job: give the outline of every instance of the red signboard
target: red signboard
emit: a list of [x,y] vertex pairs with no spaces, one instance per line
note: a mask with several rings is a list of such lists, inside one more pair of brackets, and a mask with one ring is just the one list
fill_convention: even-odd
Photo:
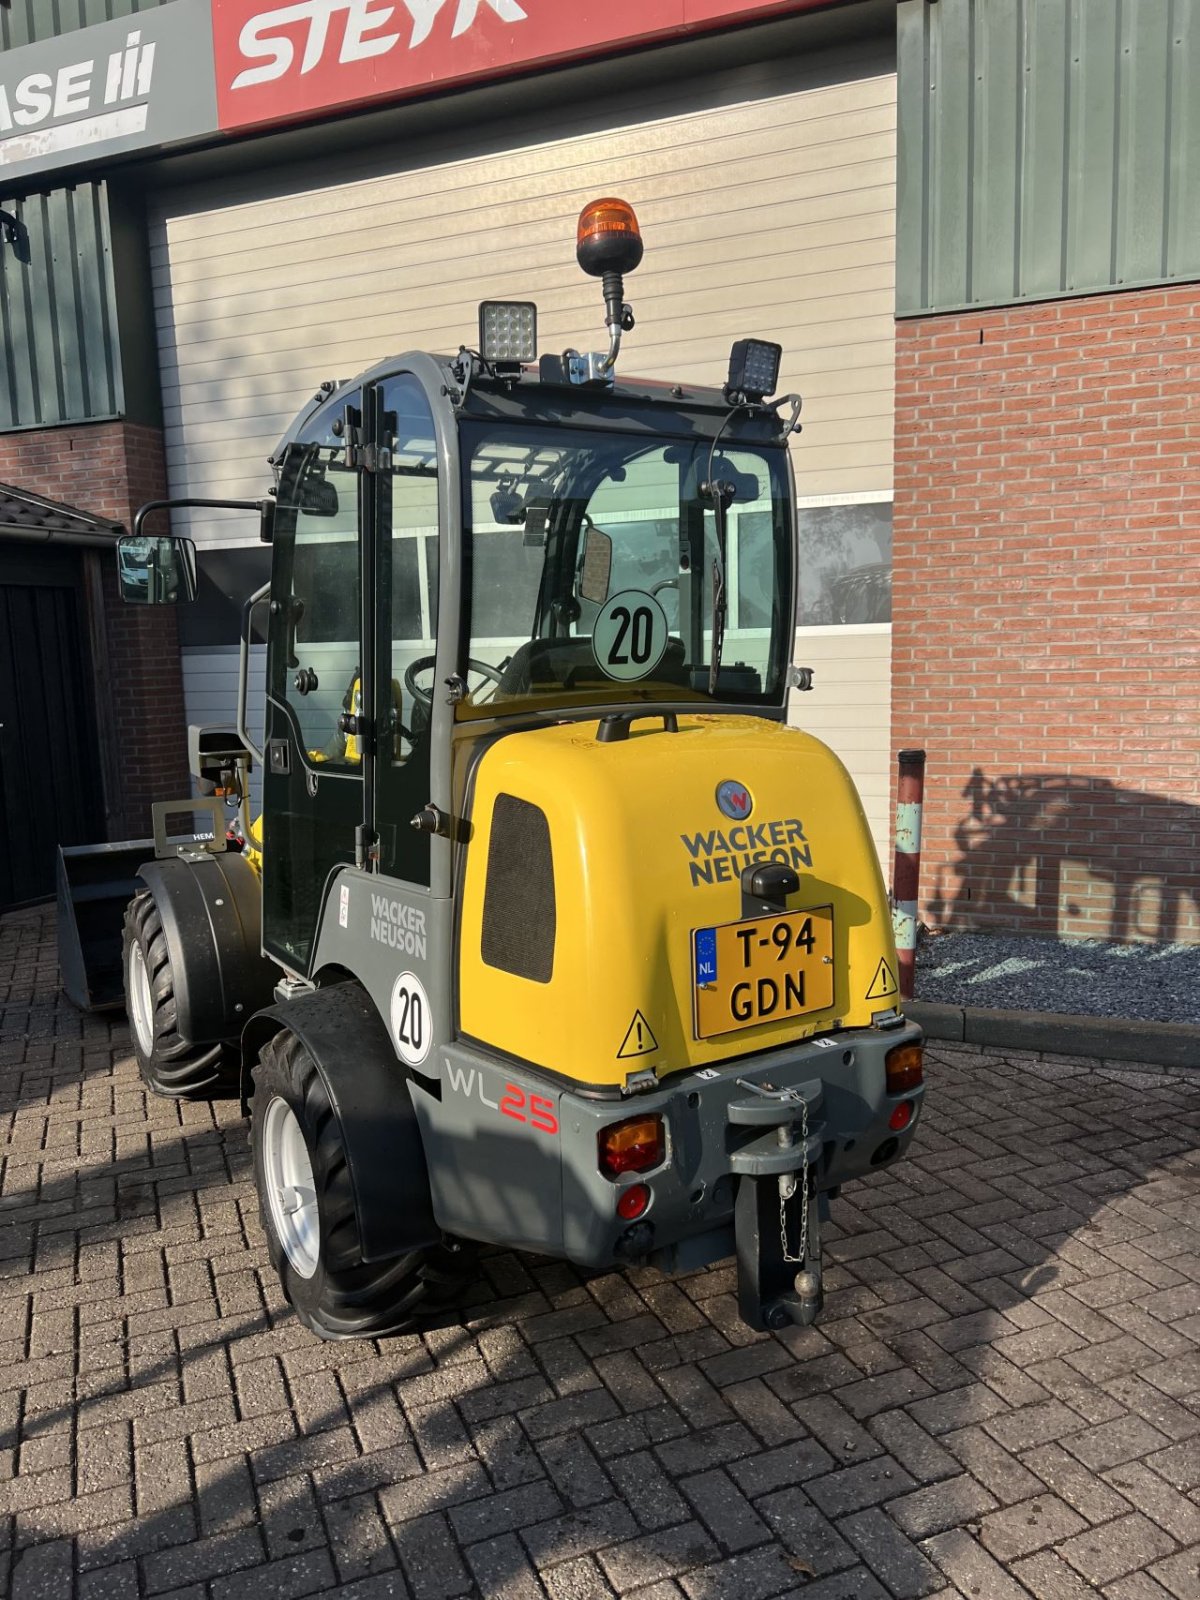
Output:
[[438,87],[507,76],[540,65],[585,58],[655,40],[694,33],[749,20],[814,9],[830,0],[577,0],[212,0],[219,122],[227,130],[308,118],[336,108],[414,95]]

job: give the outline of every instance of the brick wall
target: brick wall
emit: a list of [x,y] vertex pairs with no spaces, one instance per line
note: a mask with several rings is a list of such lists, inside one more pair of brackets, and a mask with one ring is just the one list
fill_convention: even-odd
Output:
[[922,911],[933,924],[1121,940],[1200,938],[1200,286],[1193,285],[898,322],[892,731],[895,745],[928,749]]
[[[104,756],[108,837],[138,837],[149,832],[151,801],[190,792],[187,772],[183,696],[176,617],[174,609],[127,606],[117,594],[115,557],[103,552],[89,563],[94,621],[99,630],[95,665],[100,730],[109,747]],[[167,494],[162,432],[152,427],[114,421],[0,436],[0,480],[130,527],[139,504]]]

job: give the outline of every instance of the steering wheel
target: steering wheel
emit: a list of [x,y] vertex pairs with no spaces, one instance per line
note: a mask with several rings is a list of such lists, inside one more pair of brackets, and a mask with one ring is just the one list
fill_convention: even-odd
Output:
[[[432,709],[433,699],[432,685],[428,690],[416,682],[417,674],[433,670],[436,665],[436,656],[428,655],[412,662],[405,671],[403,680],[405,688],[415,701],[427,710]],[[498,685],[502,682],[503,675],[500,669],[473,658],[467,658],[467,669],[490,680]]]

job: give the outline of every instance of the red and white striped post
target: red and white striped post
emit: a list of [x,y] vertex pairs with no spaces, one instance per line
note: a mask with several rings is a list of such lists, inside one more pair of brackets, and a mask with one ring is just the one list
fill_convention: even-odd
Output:
[[898,757],[899,773],[898,781],[893,888],[893,922],[899,969],[898,979],[901,998],[912,999],[914,994],[924,777],[926,758],[925,750],[901,750]]

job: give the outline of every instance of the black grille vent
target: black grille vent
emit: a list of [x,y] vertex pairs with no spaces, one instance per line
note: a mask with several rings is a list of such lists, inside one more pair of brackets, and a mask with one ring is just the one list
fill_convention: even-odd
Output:
[[482,959],[490,966],[536,982],[548,983],[552,977],[556,932],[556,903],[550,835],[546,816],[538,806],[503,793],[495,802],[489,847],[482,931]]

